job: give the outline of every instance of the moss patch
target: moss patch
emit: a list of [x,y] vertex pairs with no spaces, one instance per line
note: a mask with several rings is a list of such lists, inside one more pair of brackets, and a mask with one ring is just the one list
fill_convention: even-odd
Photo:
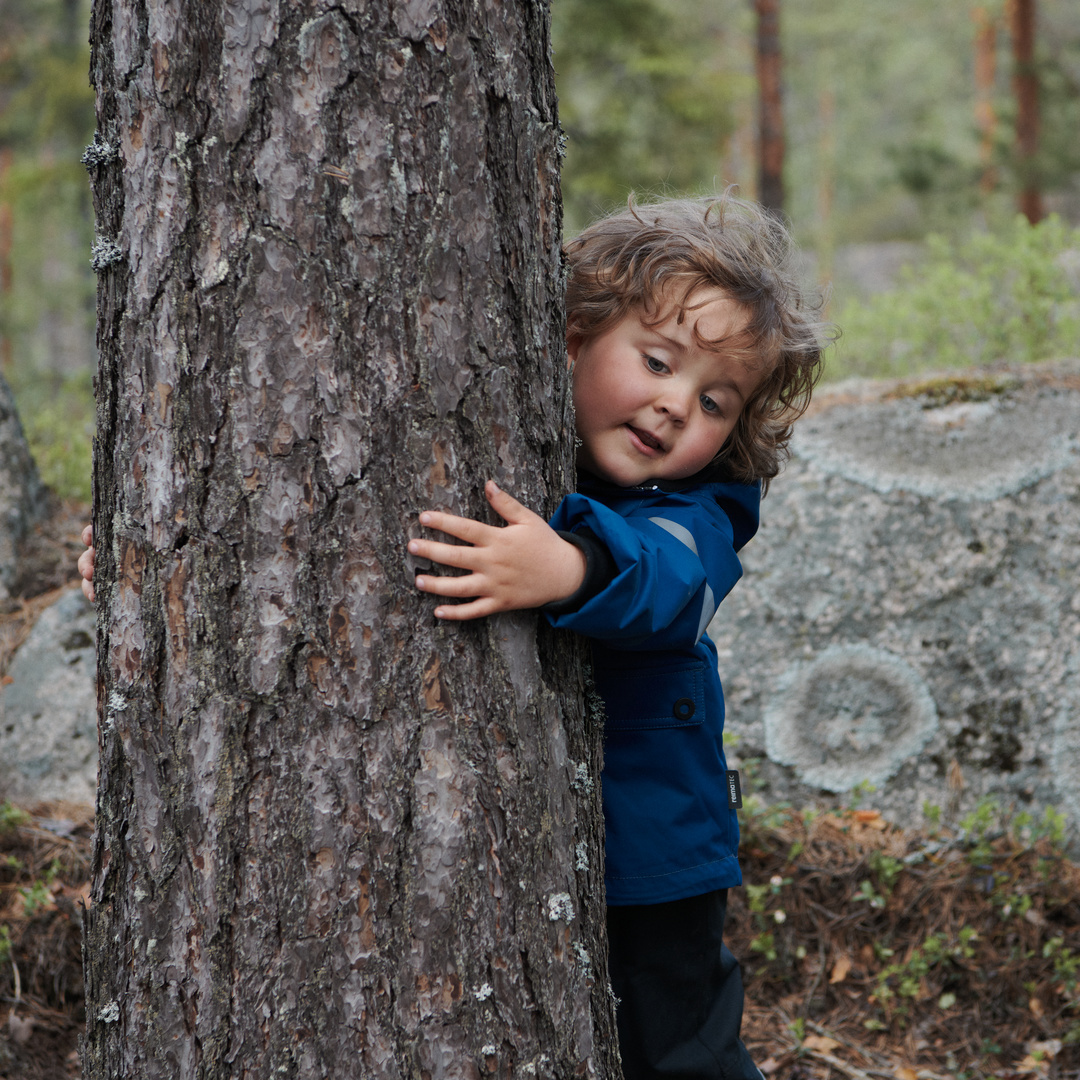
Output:
[[1013,375],[988,373],[973,375],[945,375],[906,383],[894,389],[884,396],[886,400],[910,398],[920,398],[924,408],[936,408],[955,403],[986,401],[1016,389],[1020,386],[1020,380]]

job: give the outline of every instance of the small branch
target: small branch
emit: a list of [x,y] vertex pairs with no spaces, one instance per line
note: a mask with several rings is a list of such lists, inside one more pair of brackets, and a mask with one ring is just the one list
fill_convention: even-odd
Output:
[[[831,1054],[804,1047],[801,1053],[827,1064],[855,1080],[871,1080],[871,1073],[862,1070],[845,1062]],[[887,1075],[881,1072],[876,1075]]]

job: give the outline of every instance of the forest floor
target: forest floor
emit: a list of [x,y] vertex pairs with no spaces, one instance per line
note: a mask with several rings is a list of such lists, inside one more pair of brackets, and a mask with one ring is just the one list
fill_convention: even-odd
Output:
[[[825,813],[762,806],[750,798],[744,811],[742,857],[746,886],[732,891],[729,904],[729,945],[743,961],[746,984],[745,1040],[769,1080],[1072,1080],[1080,1075],[1080,869],[1061,851],[1060,820],[1000,822],[992,806],[982,807],[959,832],[897,830],[868,805]],[[70,1080],[80,1075],[77,1042],[84,1024],[80,942],[81,908],[88,900],[92,816],[87,808],[53,803],[16,809],[0,803],[0,1080]],[[71,581],[87,507],[66,503],[29,540],[17,598],[0,605],[0,670],[57,588]]]
[[1002,822],[987,803],[959,829],[898,830],[869,807],[822,813],[759,807],[744,816],[741,858],[746,884],[730,895],[729,945],[743,962],[746,981],[745,1040],[767,1076],[792,1080],[893,1077],[899,1080],[1080,1078],[1080,869],[1061,850],[1061,820]]

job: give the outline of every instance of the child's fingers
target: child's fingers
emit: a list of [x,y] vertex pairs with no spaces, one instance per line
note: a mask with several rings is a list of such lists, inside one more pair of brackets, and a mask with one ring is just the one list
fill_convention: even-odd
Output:
[[421,526],[443,532],[472,544],[482,542],[486,533],[490,532],[493,527],[471,519],[456,516],[437,511],[424,511],[419,518]]
[[93,531],[92,524],[87,524],[82,531],[81,536],[81,540],[84,545],[88,547],[91,547],[93,543]]
[[477,568],[480,560],[479,551],[476,547],[448,544],[440,542],[421,539],[412,539],[407,546],[410,554],[443,565],[461,569],[473,570]]
[[490,597],[482,597],[466,603],[445,605],[441,605],[435,608],[434,613],[435,617],[444,621],[464,621],[484,617],[497,613],[501,609]]
[[470,598],[479,596],[483,592],[482,583],[476,573],[463,576],[421,575],[416,577],[415,586],[421,591],[436,595],[454,598]]
[[81,576],[88,581],[92,581],[95,561],[95,549],[90,547],[79,556],[77,563],[77,567]]
[[498,487],[494,480],[488,480],[485,486],[485,494],[492,508],[505,520],[511,524],[523,523],[537,516],[513,497]]

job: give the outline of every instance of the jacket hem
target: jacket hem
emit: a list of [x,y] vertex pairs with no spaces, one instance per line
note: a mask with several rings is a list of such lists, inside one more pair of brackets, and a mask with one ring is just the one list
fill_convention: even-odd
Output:
[[730,855],[720,860],[665,874],[622,878],[605,877],[607,906],[622,906],[663,903],[686,898],[721,889],[742,885],[742,876],[736,855]]

